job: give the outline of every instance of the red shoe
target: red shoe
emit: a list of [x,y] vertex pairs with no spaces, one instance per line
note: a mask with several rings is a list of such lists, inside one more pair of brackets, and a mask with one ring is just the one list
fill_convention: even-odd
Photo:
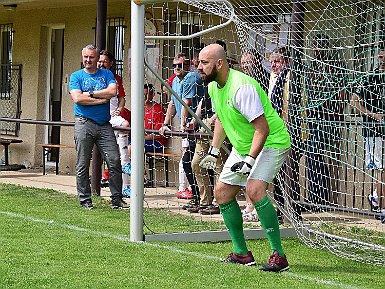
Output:
[[188,189],[184,189],[186,190],[180,191],[177,193],[177,198],[180,199],[192,199],[193,197],[192,191]]
[[228,257],[222,261],[226,263],[234,263],[246,266],[255,266],[256,264],[256,263],[253,256],[251,252],[249,250],[248,254],[244,255],[236,254],[234,253],[230,253]]
[[267,264],[261,266],[259,269],[263,271],[274,272],[281,272],[285,271],[289,269],[289,265],[287,261],[286,256],[279,256],[278,252],[276,251],[274,251],[273,255],[271,255]]

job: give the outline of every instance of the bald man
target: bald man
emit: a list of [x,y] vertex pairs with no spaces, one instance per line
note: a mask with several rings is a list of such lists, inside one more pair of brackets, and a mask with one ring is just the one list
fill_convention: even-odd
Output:
[[282,120],[273,108],[267,95],[256,80],[238,71],[229,68],[223,48],[217,44],[211,44],[203,49],[199,55],[199,63],[198,70],[202,79],[208,86],[208,90],[218,117],[216,121],[212,143],[207,155],[200,163],[201,167],[208,169],[215,168],[221,145],[227,135],[233,148],[224,166],[214,191],[214,195],[216,199],[233,244],[233,252],[223,261],[249,266],[256,265],[253,255],[248,249],[244,238],[242,212],[236,200],[236,196],[242,186],[246,186],[246,193],[250,198],[258,214],[259,219],[269,241],[272,253],[267,264],[262,265],[259,269],[265,271],[280,272],[290,269],[281,244],[279,225],[274,206],[266,193],[267,186],[274,178],[285,160],[290,148],[290,139],[289,134]]

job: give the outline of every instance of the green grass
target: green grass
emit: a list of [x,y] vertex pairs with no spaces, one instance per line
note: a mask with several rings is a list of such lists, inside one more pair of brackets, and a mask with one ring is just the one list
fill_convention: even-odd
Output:
[[[231,242],[215,243],[132,243],[121,237],[129,238],[129,210],[111,210],[108,203],[101,198],[93,197],[96,209],[92,211],[81,210],[76,198],[51,190],[45,190],[0,184],[0,288],[318,288],[383,288],[385,283],[384,268],[339,258],[324,250],[313,250],[296,239],[284,239],[283,244],[290,263],[290,272],[279,274],[261,272],[255,267],[245,267],[219,262],[219,259],[227,255],[232,249]],[[223,223],[203,222],[186,217],[176,216],[164,210],[145,210],[145,223],[153,232],[169,232],[214,229],[223,229]],[[270,252],[266,240],[248,241],[249,247],[259,264],[265,263]]]

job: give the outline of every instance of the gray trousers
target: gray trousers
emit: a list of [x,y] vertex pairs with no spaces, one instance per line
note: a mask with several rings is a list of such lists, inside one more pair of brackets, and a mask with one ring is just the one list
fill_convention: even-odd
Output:
[[112,199],[121,198],[122,186],[122,174],[119,150],[111,124],[107,122],[105,125],[97,125],[94,121],[84,118],[75,117],[74,137],[77,154],[76,173],[77,191],[80,202],[91,199],[91,190],[89,176],[89,170],[93,147],[96,144],[105,162],[107,163],[109,171],[109,185]]

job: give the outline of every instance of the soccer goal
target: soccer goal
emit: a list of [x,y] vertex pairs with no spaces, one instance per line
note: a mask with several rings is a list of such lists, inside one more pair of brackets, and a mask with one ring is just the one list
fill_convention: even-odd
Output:
[[[132,4],[132,41],[140,44],[135,48],[132,42],[131,63],[132,95],[142,96],[144,82],[153,84],[157,92],[156,101],[166,106],[171,93],[162,93],[162,87],[173,72],[172,65],[175,54],[183,52],[192,61],[196,55],[196,50],[205,45],[217,42],[225,46],[228,60],[232,68],[243,71],[257,79],[267,92],[284,97],[283,86],[289,87],[287,112],[283,117],[290,131],[292,143],[292,152],[269,191],[270,196],[275,202],[277,209],[284,214],[284,223],[293,227],[303,242],[314,248],[325,248],[339,256],[354,260],[385,265],[385,225],[382,221],[385,213],[385,176],[383,172],[384,144],[385,74],[385,4],[381,1],[332,0],[328,1],[293,0],[261,1],[138,1]],[[174,134],[168,137],[167,151],[176,156],[155,163],[155,188],[145,190],[159,196],[166,194],[167,200],[159,203],[159,207],[177,212],[182,210],[183,201],[173,203],[178,185],[179,160],[181,135]],[[144,192],[143,177],[145,165],[143,161],[143,111],[133,110],[133,139],[133,164],[139,164],[133,172],[132,180],[133,192]],[[282,87],[270,83],[274,56],[286,57],[290,65],[278,75]],[[142,225],[143,195],[136,193],[131,202],[131,216]],[[132,97],[132,106],[143,107],[143,98]],[[160,188],[167,173],[170,179],[167,188]],[[175,131],[179,130],[179,121],[175,117],[172,124]],[[253,61],[241,59],[246,53],[253,57]],[[168,172],[165,171],[164,161],[168,161]],[[142,237],[142,228],[135,232]],[[245,205],[241,192],[240,203]],[[258,226],[258,222],[247,222],[253,225]]]

